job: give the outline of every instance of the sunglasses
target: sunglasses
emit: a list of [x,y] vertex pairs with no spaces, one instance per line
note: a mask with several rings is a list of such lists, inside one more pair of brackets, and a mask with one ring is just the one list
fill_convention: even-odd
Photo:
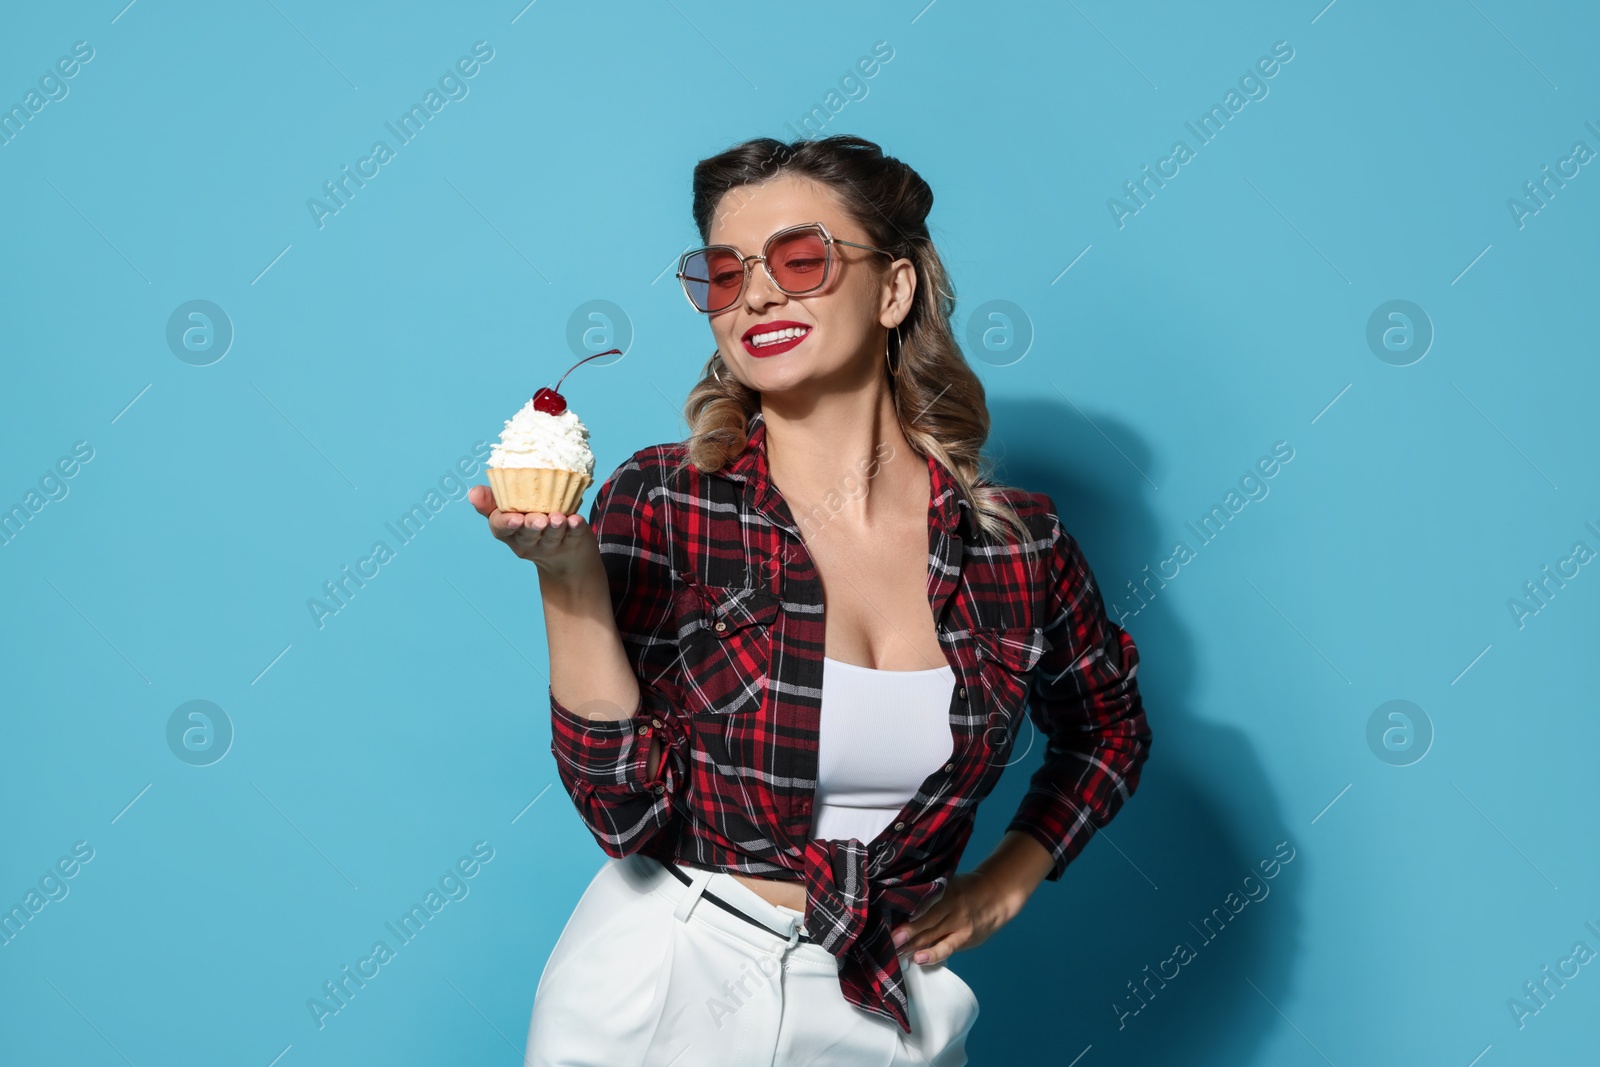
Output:
[[740,300],[748,282],[753,262],[760,261],[773,285],[788,296],[802,296],[823,289],[832,275],[835,258],[832,245],[840,244],[894,256],[894,252],[833,237],[822,223],[816,222],[782,229],[767,239],[761,255],[744,256],[730,245],[711,245],[685,253],[681,258],[677,275],[691,304],[697,311],[709,314],[728,309]]

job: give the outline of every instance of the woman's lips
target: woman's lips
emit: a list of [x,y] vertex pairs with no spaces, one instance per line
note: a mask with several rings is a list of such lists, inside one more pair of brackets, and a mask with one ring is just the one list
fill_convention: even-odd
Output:
[[[808,337],[812,329],[794,324],[802,331],[799,335],[765,345],[754,345],[751,339],[759,335],[764,331],[760,329],[749,332],[742,340],[745,350],[753,357],[760,358],[776,355],[791,350]],[[772,329],[782,329],[782,326],[776,326]]]

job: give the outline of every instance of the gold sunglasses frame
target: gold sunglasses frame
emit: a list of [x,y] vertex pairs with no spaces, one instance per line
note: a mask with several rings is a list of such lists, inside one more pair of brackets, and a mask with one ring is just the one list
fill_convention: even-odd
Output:
[[[818,292],[828,284],[835,261],[832,245],[841,244],[884,254],[896,259],[894,252],[834,237],[821,221],[786,227],[770,235],[764,243],[760,255],[743,256],[737,248],[726,244],[707,245],[685,252],[680,258],[677,276],[686,299],[697,312],[704,314],[715,314],[725,311],[739,303],[749,283],[754,262],[759,261],[773,286],[787,296],[803,296]],[[804,230],[819,230],[825,246],[825,261],[822,279],[816,286],[800,291],[793,291],[781,285],[773,275],[767,259],[772,243],[783,237]],[[699,307],[689,290],[690,278],[686,273],[689,260],[694,256],[708,253],[715,249],[724,249],[740,260],[744,271],[739,291],[725,307],[709,310]],[[694,278],[696,282],[710,286],[710,279]]]

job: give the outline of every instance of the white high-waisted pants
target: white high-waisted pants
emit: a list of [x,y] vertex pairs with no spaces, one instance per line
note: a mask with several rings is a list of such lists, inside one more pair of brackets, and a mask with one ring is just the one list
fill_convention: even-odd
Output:
[[917,964],[902,956],[909,994],[912,1033],[845,1000],[838,978],[839,960],[820,946],[764,931],[700,896],[705,889],[776,930],[805,931],[802,912],[769,903],[729,874],[679,866],[695,880],[687,886],[655,859],[637,853],[607,860],[589,884],[553,949],[536,990],[524,1067],[829,1067],[962,1067],[968,1062],[964,1044],[979,1012],[974,991],[945,963]]

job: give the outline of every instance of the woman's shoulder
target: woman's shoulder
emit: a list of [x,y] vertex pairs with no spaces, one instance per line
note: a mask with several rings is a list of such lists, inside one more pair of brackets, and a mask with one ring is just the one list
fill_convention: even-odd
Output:
[[975,485],[987,491],[993,501],[1009,506],[1036,536],[1048,538],[1059,523],[1059,514],[1055,503],[1051,497],[1045,493],[1031,491],[1018,486],[994,483],[980,477]]
[[658,497],[675,488],[681,489],[684,468],[689,467],[687,443],[679,441],[655,444],[638,448],[621,461],[601,482],[596,502],[603,502],[608,510],[616,508],[629,509],[655,503]]
[[994,498],[1004,502],[1018,511],[1019,515],[1039,511],[1049,512],[1054,508],[1047,494],[1030,491],[1018,486],[996,483],[980,478],[975,484],[989,491]]
[[680,441],[645,446],[635,450],[618,464],[607,480],[631,471],[637,471],[647,476],[650,480],[659,484],[665,477],[682,464],[687,457],[687,444]]

